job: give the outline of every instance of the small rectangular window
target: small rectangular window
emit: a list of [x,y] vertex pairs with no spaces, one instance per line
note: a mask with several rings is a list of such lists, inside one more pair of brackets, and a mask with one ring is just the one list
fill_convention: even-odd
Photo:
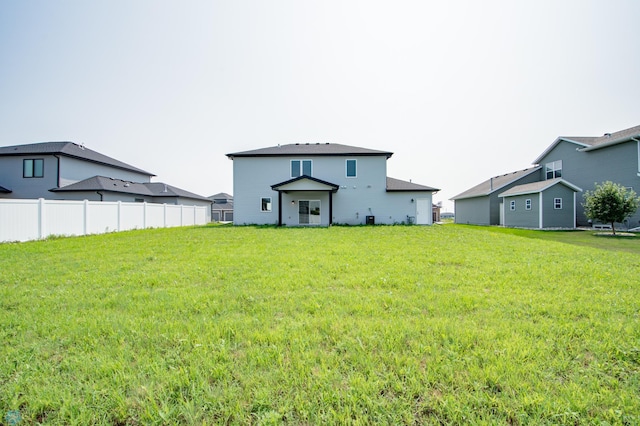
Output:
[[357,177],[357,164],[355,159],[350,159],[352,160],[346,160],[346,177]]
[[532,204],[531,199],[526,199],[525,202],[525,206],[526,210],[531,210],[532,206]]
[[562,198],[554,198],[554,209],[562,209]]
[[262,197],[261,200],[261,211],[264,212],[271,212],[272,210],[272,204],[271,197]]
[[308,176],[312,176],[312,164],[311,160],[303,160],[302,163],[302,175]]
[[23,162],[23,178],[42,178],[44,175],[44,159],[24,159]]
[[513,201],[510,201],[510,209],[511,211],[515,211],[516,209],[516,204],[515,200],[511,200]]

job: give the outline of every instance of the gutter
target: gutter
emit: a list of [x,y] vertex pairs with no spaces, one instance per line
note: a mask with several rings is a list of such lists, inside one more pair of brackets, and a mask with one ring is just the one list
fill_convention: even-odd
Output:
[[628,141],[633,140],[637,142],[639,141],[635,138],[639,136],[640,136],[640,135],[635,135],[637,136],[633,136],[629,137],[629,136],[617,139],[600,144],[580,149],[578,149],[578,151],[583,152],[587,152],[598,149],[614,145]]

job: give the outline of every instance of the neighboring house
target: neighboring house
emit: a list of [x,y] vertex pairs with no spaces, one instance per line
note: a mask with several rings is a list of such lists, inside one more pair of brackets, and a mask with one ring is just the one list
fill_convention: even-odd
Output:
[[[640,192],[640,125],[632,128],[596,137],[558,137],[534,162],[535,166],[527,176],[528,182],[517,178],[516,172],[508,184],[499,188],[499,192],[487,190],[489,180],[454,197],[456,223],[469,223],[487,225],[528,226],[532,224],[533,211],[526,212],[518,209],[518,202],[526,202],[527,196],[536,195],[531,198],[532,210],[536,208],[534,199],[539,196],[548,199],[553,191],[565,192],[562,196],[552,197],[562,199],[555,206],[562,205],[562,208],[550,209],[548,205],[536,212],[544,217],[538,218],[536,227],[557,227],[558,220],[570,227],[591,225],[584,213],[583,203],[584,199],[580,192],[595,189],[595,185],[607,181],[612,181]],[[625,224],[629,229],[640,225],[640,211],[627,220]],[[535,186],[517,188],[513,187],[534,182],[545,182]],[[516,202],[515,214],[510,208],[512,200]],[[573,213],[573,222],[563,217]],[[503,211],[505,218],[499,217]],[[522,191],[534,191],[527,194]],[[504,205],[500,207],[503,197]]]
[[23,145],[0,147],[0,184],[4,190],[0,190],[0,198],[27,199],[41,198],[50,199],[137,202],[200,205],[209,205],[211,201],[206,198],[163,183],[150,181],[153,174],[74,143],[70,142],[46,142]]
[[516,186],[500,194],[504,201],[502,205],[503,211],[503,225],[511,227],[538,228],[576,228],[576,208],[579,201],[576,196],[577,191],[581,193],[581,189],[560,178],[547,180]]
[[234,189],[234,224],[273,224],[295,226],[301,225],[362,224],[384,224],[405,223],[432,224],[432,195],[439,189],[386,177],[386,161],[392,156],[391,152],[375,150],[338,144],[291,144],[228,154],[233,161]]
[[489,179],[452,198],[455,206],[455,223],[468,224],[491,225],[497,225],[502,224],[502,200],[499,194],[518,185],[535,182],[541,180],[541,167],[538,166],[502,175],[496,176]]
[[211,220],[215,222],[233,222],[233,197],[226,193],[218,193],[207,198],[212,201],[211,210]]
[[[613,133],[606,133],[602,136],[594,137],[559,137],[533,162],[545,167],[542,179],[551,179],[560,177],[585,191],[594,191],[596,183],[611,181],[633,189],[636,193],[640,193],[640,126]],[[589,222],[584,213],[583,202],[583,197],[579,196],[576,211],[576,221],[578,226],[588,226]],[[634,216],[630,217],[625,225],[629,228],[640,226],[640,210]]]

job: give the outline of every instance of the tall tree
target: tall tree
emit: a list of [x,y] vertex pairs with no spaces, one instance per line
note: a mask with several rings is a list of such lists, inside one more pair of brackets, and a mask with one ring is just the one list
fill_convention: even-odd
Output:
[[621,223],[628,217],[634,214],[637,210],[640,203],[640,199],[634,191],[619,184],[614,183],[609,180],[600,184],[596,184],[594,191],[587,191],[584,195],[585,202],[583,204],[587,218],[611,224],[613,233],[615,236],[615,222]]

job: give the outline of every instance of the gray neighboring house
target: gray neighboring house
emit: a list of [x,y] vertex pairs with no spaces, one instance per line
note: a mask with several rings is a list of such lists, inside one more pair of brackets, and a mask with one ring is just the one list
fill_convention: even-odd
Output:
[[386,162],[393,154],[389,152],[331,143],[306,143],[281,145],[248,151],[226,154],[233,162],[234,198],[234,224],[272,224],[294,226],[327,226],[333,224],[386,224],[403,223],[432,224],[432,194],[439,190],[432,187],[386,177]]
[[224,193],[218,193],[207,198],[212,201],[211,210],[211,221],[216,222],[233,222],[233,198],[230,194]]
[[[504,223],[499,212],[508,210],[505,203],[504,210],[500,209],[501,194],[510,202],[517,198],[510,190],[515,186],[527,184],[536,181],[551,181],[562,178],[562,188],[575,188],[562,197],[563,206],[573,204],[575,208],[574,226],[590,226],[583,209],[584,197],[575,192],[593,190],[596,184],[606,181],[611,181],[633,189],[636,193],[640,193],[640,125],[624,130],[593,137],[559,137],[533,162],[535,165],[527,176],[527,181],[517,178],[517,173],[511,174],[514,179],[498,191],[487,189],[490,184],[489,180],[452,198],[455,203],[456,223],[469,223],[487,225],[496,225]],[[640,210],[622,224],[628,228],[640,226]],[[511,215],[509,221],[532,223],[518,213],[518,219]],[[542,192],[561,190],[556,184]],[[556,215],[559,213],[542,210],[544,214]],[[547,224],[553,221],[542,220],[537,223]],[[502,175],[506,180],[511,175]],[[496,183],[496,176],[493,180],[493,188]],[[555,227],[554,224],[542,227]],[[570,201],[575,194],[576,200]]]
[[541,167],[538,166],[493,177],[453,197],[455,214],[455,223],[466,224],[491,225],[498,225],[502,224],[502,220],[501,216],[502,210],[500,193],[512,188],[515,186],[539,181],[541,177]]
[[72,142],[46,142],[30,144],[0,147],[0,198],[23,199],[35,199],[39,198],[69,200],[140,202],[210,206],[211,201],[205,197],[159,182],[150,182],[154,174],[102,154]]
[[515,186],[510,189],[499,194],[504,201],[502,205],[503,213],[502,225],[512,227],[537,228],[576,228],[576,208],[579,201],[575,194],[583,190],[571,184],[561,178],[552,179]]
[[[533,162],[544,167],[542,179],[551,179],[559,177],[581,188],[585,191],[591,191],[595,189],[595,184],[610,181],[632,188],[636,193],[640,193],[640,126],[595,137],[559,137]],[[589,224],[582,207],[583,197],[578,197],[576,212],[576,222],[578,226],[588,226]],[[628,228],[633,228],[640,225],[640,210],[623,224]]]

